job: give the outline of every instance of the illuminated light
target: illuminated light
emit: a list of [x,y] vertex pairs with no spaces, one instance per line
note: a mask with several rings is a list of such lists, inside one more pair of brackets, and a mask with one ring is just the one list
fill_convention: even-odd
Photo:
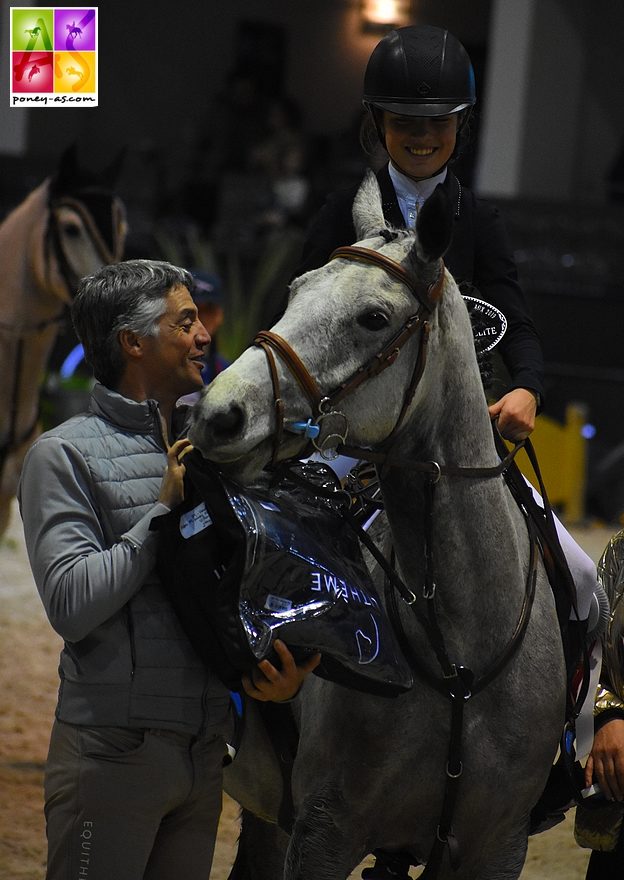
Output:
[[361,7],[362,20],[364,28],[368,30],[381,30],[413,24],[412,5],[411,0],[362,0]]
[[84,357],[84,352],[82,344],[77,344],[67,356],[60,368],[60,375],[62,379],[67,379],[72,377],[79,364],[81,363]]
[[591,424],[587,423],[582,426],[581,431],[581,436],[586,439],[591,439],[596,436],[597,430],[595,426]]

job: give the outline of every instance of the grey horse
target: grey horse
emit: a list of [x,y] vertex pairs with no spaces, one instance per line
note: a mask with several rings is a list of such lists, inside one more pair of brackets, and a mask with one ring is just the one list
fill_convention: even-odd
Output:
[[[437,192],[420,212],[417,234],[386,230],[377,183],[371,175],[363,182],[352,209],[360,242],[368,257],[344,255],[294,281],[287,311],[273,329],[298,355],[323,396],[335,401],[336,391],[382,350],[389,369],[371,371],[339,400],[340,414],[320,419],[280,355],[275,360],[286,425],[310,417],[321,425],[320,445],[328,448],[347,432],[349,445],[388,453],[379,476],[400,577],[415,597],[412,605],[398,601],[402,624],[420,670],[411,691],[394,699],[366,695],[311,676],[293,705],[301,737],[291,779],[295,818],[289,839],[274,824],[282,792],[279,769],[265,732],[252,711],[242,752],[228,772],[226,788],[243,806],[248,823],[242,839],[252,856],[231,876],[295,880],[344,880],[367,854],[377,849],[411,852],[414,863],[436,862],[437,878],[512,880],[520,875],[526,854],[530,811],[545,786],[565,718],[565,667],[552,595],[540,561],[530,575],[531,542],[524,517],[496,469],[499,463],[476,359],[468,313],[455,283],[440,261],[450,237],[447,208]],[[275,381],[271,380],[265,351],[254,345],[210,385],[197,405],[190,437],[202,454],[247,482],[254,480],[276,451]],[[472,671],[477,681],[496,669],[487,684],[473,693],[465,686],[460,765],[449,761],[452,703],[439,688],[445,658]],[[305,441],[287,430],[279,438],[277,458],[301,455]],[[402,272],[436,294],[437,302],[425,313]],[[443,660],[437,655],[425,616],[432,605],[445,647]],[[393,350],[393,342],[416,314],[429,333],[415,333]],[[533,576],[536,592],[527,626],[514,642]],[[441,823],[450,778],[455,800],[450,823]],[[272,862],[262,862],[267,840],[275,846]],[[370,265],[371,250],[392,262]],[[426,490],[436,479],[431,507]]]

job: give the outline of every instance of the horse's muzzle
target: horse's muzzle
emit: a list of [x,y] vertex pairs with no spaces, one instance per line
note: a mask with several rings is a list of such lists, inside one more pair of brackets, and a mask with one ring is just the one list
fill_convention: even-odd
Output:
[[192,442],[201,450],[208,452],[213,448],[221,447],[240,437],[243,433],[247,420],[245,410],[240,404],[233,402],[221,408],[211,410],[206,414],[199,403],[193,414],[193,421],[189,436]]

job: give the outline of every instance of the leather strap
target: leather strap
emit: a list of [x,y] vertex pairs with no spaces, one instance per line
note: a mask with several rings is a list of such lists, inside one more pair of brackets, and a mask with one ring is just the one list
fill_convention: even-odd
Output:
[[414,461],[408,458],[396,454],[370,450],[345,444],[338,447],[338,451],[341,455],[381,465],[386,469],[397,467],[408,470],[419,472],[435,481],[441,476],[471,478],[489,478],[502,475],[507,470],[517,454],[525,445],[527,441],[519,441],[498,464],[491,467],[465,467],[449,464],[440,464],[434,461]]
[[266,354],[272,384],[274,400],[274,407],[276,423],[276,427],[273,440],[273,445],[272,466],[277,465],[277,458],[283,435],[284,423],[284,405],[282,400],[278,373],[273,353],[268,343],[261,341],[257,343]]
[[303,362],[289,344],[280,336],[270,331],[260,331],[255,337],[254,342],[266,350],[267,346],[275,350],[285,361],[311,406],[314,413],[317,413],[322,396],[318,385]]
[[[419,315],[414,315],[409,318],[400,330],[387,344],[381,351],[365,364],[360,367],[358,371],[325,398],[328,404],[334,405],[342,400],[369,379],[378,375],[394,363],[404,345],[418,329],[422,330],[430,325],[421,323]],[[422,375],[423,363],[418,375]]]
[[406,270],[402,264],[374,250],[355,246],[345,246],[335,249],[328,259],[346,258],[374,265],[385,270],[390,275],[407,286],[420,303],[429,313],[433,312],[442,294],[444,279],[444,270],[440,272],[436,281],[430,285],[426,285],[415,278]]
[[90,212],[83,202],[69,196],[64,196],[50,201],[50,209],[54,215],[55,210],[65,207],[73,210],[78,214],[88,230],[91,238],[98,251],[103,263],[110,264],[119,261],[122,255],[123,245],[122,227],[124,222],[124,211],[121,201],[115,196],[111,197],[112,224],[114,241],[114,250],[110,250],[103,238]]

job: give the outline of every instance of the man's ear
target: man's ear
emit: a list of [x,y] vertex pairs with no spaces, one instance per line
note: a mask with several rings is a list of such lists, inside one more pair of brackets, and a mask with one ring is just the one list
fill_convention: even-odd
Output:
[[136,332],[128,329],[124,329],[119,332],[118,338],[120,346],[123,352],[130,358],[134,360],[143,357],[144,351],[144,337],[139,336]]

